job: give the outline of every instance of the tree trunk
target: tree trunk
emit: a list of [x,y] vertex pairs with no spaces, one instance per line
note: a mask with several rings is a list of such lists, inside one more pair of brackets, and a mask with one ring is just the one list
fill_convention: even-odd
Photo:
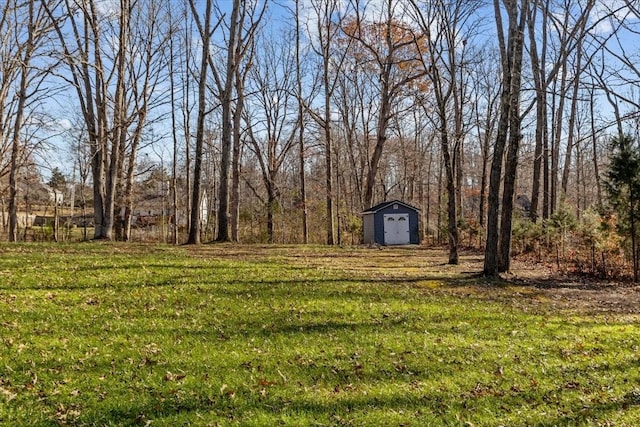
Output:
[[122,237],[123,241],[130,241],[131,237],[131,233],[133,216],[133,196],[135,181],[134,183],[136,163],[136,154],[140,139],[143,136],[139,130],[133,137],[132,148],[132,152],[128,159],[125,178],[123,178],[124,182],[124,189],[122,197],[124,201],[123,206],[122,231]]
[[[178,227],[179,221],[178,194],[177,195],[178,179],[177,165],[178,161],[178,150],[177,121],[176,112],[177,108],[176,99],[176,93],[175,57],[174,39],[175,35],[173,33],[169,35],[169,59],[168,63],[170,84],[170,97],[171,111],[170,115],[171,123],[172,151],[172,161],[171,184],[170,189],[172,196],[172,206],[171,210],[173,218],[172,241],[173,245],[178,245],[179,241]],[[173,17],[171,7],[171,3],[168,4],[169,10],[170,27],[173,27]],[[187,175],[189,174],[187,168]]]
[[[328,92],[325,96],[325,120],[324,127],[325,149],[325,173],[326,197],[327,245],[335,245],[335,229],[334,208],[333,201],[334,197],[333,192],[333,185],[332,136],[330,120],[331,120],[331,106]],[[328,85],[328,75],[329,71],[328,66],[325,69],[325,85]]]
[[[538,217],[541,183],[541,177],[543,174],[543,159],[546,165],[546,153],[544,149],[548,145],[547,118],[547,86],[546,77],[547,35],[549,11],[550,2],[546,2],[542,14],[542,21],[541,23],[542,33],[541,37],[542,41],[541,51],[539,55],[537,51],[537,46],[535,25],[538,8],[534,6],[529,12],[528,26],[530,46],[529,50],[530,54],[533,79],[536,95],[536,121],[535,142],[531,199],[531,203],[529,212],[529,216],[532,221],[536,222]],[[545,165],[545,181],[548,177]],[[542,186],[546,194],[546,186]]]
[[297,89],[299,132],[298,137],[299,153],[298,151],[299,167],[299,199],[299,205],[301,213],[302,225],[302,240],[303,244],[307,244],[309,240],[308,219],[306,189],[305,158],[304,127],[304,104],[302,94],[302,84],[301,63],[300,46],[301,42],[300,37],[300,7],[299,2],[295,1],[295,17],[296,25],[295,29],[296,39],[296,79]]
[[9,229],[8,238],[9,242],[18,242],[18,199],[17,176],[19,168],[18,161],[18,153],[20,149],[19,138],[19,134],[18,125],[14,130],[14,135],[12,143],[9,178],[9,200],[8,204],[9,214]]
[[546,96],[542,95],[542,92],[537,91],[536,96],[537,100],[536,113],[535,150],[534,151],[533,176],[532,184],[531,203],[529,213],[530,219],[534,222],[536,222],[538,218],[538,209],[541,183],[542,161],[545,134],[546,120]]
[[[540,192],[542,164],[542,160],[546,122],[546,92],[544,84],[544,65],[541,65],[537,50],[535,26],[535,10],[538,9],[534,7],[528,23],[530,46],[530,53],[532,72],[536,96],[536,121],[535,140],[531,202],[529,216],[532,221],[536,223],[538,216],[538,208]],[[541,55],[543,63],[545,59],[544,54],[546,47],[546,13],[543,17],[543,54]]]
[[564,115],[564,110],[567,88],[567,75],[568,71],[566,65],[562,70],[560,81],[560,88],[558,105],[555,109],[555,121],[554,134],[552,142],[551,155],[551,170],[550,183],[551,187],[550,202],[550,215],[552,215],[556,210],[558,206],[558,184],[559,162],[560,145],[561,141]]
[[[499,192],[500,191],[504,152],[511,124],[519,122],[519,118],[511,120],[512,105],[519,100],[518,94],[520,90],[519,79],[521,62],[523,37],[521,32],[525,29],[518,26],[518,2],[510,3],[507,12],[509,21],[508,34],[508,41],[505,47],[503,27],[499,1],[494,0],[494,5],[501,55],[501,60],[503,73],[502,92],[500,99],[500,113],[489,180],[487,228],[487,236],[485,248],[484,275],[493,276],[498,274],[504,266],[504,260],[500,260],[499,245],[500,234],[505,232],[498,227],[500,215]],[[525,15],[527,0],[522,0],[521,14]],[[512,133],[516,132],[519,139],[519,129],[511,129]],[[503,214],[503,224],[509,218]],[[526,22],[522,16],[520,20],[521,25]],[[507,195],[503,193],[503,203]],[[518,61],[518,51],[521,53]],[[512,212],[508,212],[509,217]]]
[[[441,234],[442,226],[442,196],[443,190],[442,186],[443,176],[443,169],[442,164],[444,161],[439,162],[438,172],[437,191],[437,212],[436,229],[437,243],[440,244],[442,243],[442,238]],[[439,154],[442,156],[442,153]]]
[[241,120],[244,108],[244,77],[238,72],[236,72],[235,87],[236,85],[236,106],[233,118],[233,146],[231,188],[231,240],[234,242],[240,242],[239,229],[240,203],[240,189],[241,157],[242,146],[241,135]]
[[268,195],[267,206],[267,228],[268,242],[272,244],[275,243],[275,230],[274,223],[275,211],[277,200],[272,184],[269,184],[267,191]]
[[543,137],[543,152],[542,156],[543,168],[543,197],[542,216],[545,220],[551,217],[551,171],[550,159],[549,134],[546,124]]
[[501,97],[501,111],[491,165],[489,180],[489,186],[487,200],[487,228],[485,249],[484,274],[488,276],[494,276],[498,274],[500,268],[499,266],[498,247],[499,231],[498,227],[499,219],[499,193],[501,185],[501,179],[504,150],[508,131],[509,121],[509,100],[510,75],[504,74],[503,81],[504,88]]
[[[330,75],[331,71],[330,66],[330,39],[328,38],[322,46],[323,60],[324,109],[323,126],[325,145],[325,173],[326,201],[326,223],[327,245],[335,245],[335,212],[334,201],[333,178],[333,147],[331,119],[332,110],[331,109],[331,99],[332,93]],[[324,28],[328,32],[330,28]]]
[[636,232],[636,203],[637,205],[636,197],[637,197],[634,193],[634,185],[630,185],[629,191],[630,209],[630,222],[631,244],[633,263],[633,277],[634,283],[638,283],[639,277],[638,252],[638,248]]
[[[185,70],[183,99],[184,105],[182,109],[183,114],[184,136],[185,146],[184,144],[185,154],[185,175],[186,193],[190,199],[193,192],[193,184],[191,171],[192,161],[192,157],[191,142],[192,138],[191,129],[191,103],[189,94],[191,90],[191,78],[187,70]],[[185,203],[186,207],[186,230],[188,230],[188,239],[191,234],[193,213],[192,212],[192,201],[189,200]],[[185,62],[191,51],[191,44],[187,42],[185,48],[187,51],[183,58]]]
[[24,55],[20,59],[20,80],[17,98],[16,113],[13,130],[11,148],[9,180],[10,195],[9,200],[9,242],[16,242],[18,234],[18,216],[17,211],[18,199],[17,178],[19,167],[19,159],[21,152],[21,136],[24,120],[25,108],[28,96],[27,89],[28,89],[29,69],[32,55],[35,49],[34,42],[34,7],[33,0],[28,3],[29,11],[28,38],[24,48]]
[[597,138],[596,133],[594,109],[595,99],[594,91],[593,89],[589,91],[590,95],[590,114],[591,136],[592,159],[593,163],[595,184],[596,184],[596,206],[600,209],[603,205],[600,174],[599,167],[598,157]]
[[364,202],[367,207],[371,207],[373,205],[375,182],[377,175],[379,163],[382,156],[384,146],[387,138],[386,133],[390,117],[391,105],[389,82],[391,69],[388,65],[383,72],[381,93],[380,94],[380,110],[376,130],[376,142],[373,153],[371,157],[366,182]]
[[481,168],[482,168],[480,189],[479,202],[479,208],[478,219],[480,227],[484,227],[485,223],[485,206],[486,202],[487,182],[488,174],[487,168],[489,161],[489,136],[484,136],[482,144],[482,163]]
[[[194,163],[193,182],[191,197],[190,228],[187,244],[201,244],[201,207],[202,195],[201,191],[202,177],[203,148],[204,144],[204,130],[206,111],[206,98],[207,84],[206,79],[208,67],[208,59],[210,36],[210,26],[212,0],[207,0],[205,14],[204,27],[201,33],[202,41],[202,46],[200,70],[198,82],[198,111],[196,133],[196,142]],[[192,0],[190,3],[193,13],[196,14],[195,6]]]
[[236,50],[240,31],[239,12],[241,4],[240,0],[233,0],[233,5],[230,18],[229,39],[227,48],[226,69],[225,80],[221,98],[222,120],[221,150],[219,176],[218,205],[217,227],[218,231],[216,241],[221,242],[226,242],[231,240],[229,232],[229,184],[231,160],[231,153],[233,145],[232,116],[234,83],[239,59],[236,54]]
[[443,157],[445,170],[447,195],[447,227],[448,237],[449,255],[448,264],[458,264],[458,229],[457,225],[458,217],[456,209],[456,197],[457,197],[454,166],[449,151],[448,137],[446,132],[441,132]]
[[19,97],[19,104],[22,104],[22,107],[18,106],[13,133],[11,148],[11,153],[9,179],[9,233],[8,240],[11,242],[17,242],[18,238],[18,214],[17,210],[18,202],[18,198],[17,177],[19,169],[18,159],[21,147],[20,140],[20,136],[23,118],[26,86],[26,81],[23,76],[21,79],[21,93]]
[[527,16],[528,0],[522,0],[520,16],[520,22],[514,33],[509,36],[514,38],[513,58],[511,67],[510,88],[509,129],[509,144],[505,166],[501,216],[498,266],[499,272],[506,272],[510,269],[511,249],[511,240],[513,207],[517,174],[518,156],[521,139],[521,118],[519,106],[520,102],[523,52],[524,48],[524,32]]
[[431,172],[433,160],[433,154],[430,150],[429,159],[427,171],[426,196],[426,210],[424,215],[425,217],[424,233],[423,237],[425,237],[431,232],[430,227],[431,225],[430,221],[431,213]]
[[[574,143],[575,125],[579,100],[580,77],[582,70],[582,57],[583,53],[582,44],[583,38],[581,37],[577,43],[577,52],[576,63],[573,78],[572,98],[571,101],[570,114],[568,124],[568,133],[564,167],[561,182],[561,187],[563,195],[566,199],[567,194],[569,175],[571,167],[572,155]],[[585,21],[582,21],[584,26]]]

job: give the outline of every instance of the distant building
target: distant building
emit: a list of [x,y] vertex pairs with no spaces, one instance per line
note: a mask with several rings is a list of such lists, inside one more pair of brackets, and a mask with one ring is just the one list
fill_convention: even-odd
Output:
[[420,244],[419,227],[419,209],[397,200],[380,203],[363,212],[363,220],[364,242],[368,244],[397,245]]
[[518,194],[516,197],[516,205],[521,208],[524,212],[529,212],[531,208],[531,202],[527,196],[523,194]]
[[60,206],[63,204],[64,200],[64,192],[60,190],[49,188],[48,189],[50,202],[55,205]]

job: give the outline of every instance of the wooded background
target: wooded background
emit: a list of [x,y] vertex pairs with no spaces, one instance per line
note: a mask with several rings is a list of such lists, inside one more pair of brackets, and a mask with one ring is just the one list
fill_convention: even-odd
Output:
[[[92,227],[84,238],[129,240],[136,238],[195,244],[205,241],[356,244],[361,240],[361,212],[379,202],[397,199],[421,209],[421,237],[426,244],[448,244],[450,263],[457,263],[459,247],[472,246],[485,249],[485,274],[508,271],[512,251],[552,255],[586,270],[611,273],[611,259],[637,260],[635,233],[639,171],[618,182],[608,167],[622,140],[628,141],[627,159],[638,153],[640,72],[638,65],[639,2],[630,0],[376,0],[224,1],[202,0],[3,0],[0,21],[0,172],[4,235],[11,241],[34,238],[32,216],[54,216],[50,238],[63,239],[62,224]],[[606,188],[621,188],[626,181],[628,188],[616,195]]]

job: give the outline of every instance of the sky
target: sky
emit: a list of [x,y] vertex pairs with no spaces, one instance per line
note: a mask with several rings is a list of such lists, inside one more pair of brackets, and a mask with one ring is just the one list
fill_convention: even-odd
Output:
[[[594,13],[591,22],[595,27],[597,32],[602,35],[606,34],[613,29],[611,20],[602,18],[612,11],[616,10],[615,17],[620,18],[629,13],[628,9],[623,8],[624,0],[597,0]],[[268,24],[272,30],[281,25],[292,25],[291,11],[295,9],[295,0],[272,0],[270,3],[271,9],[266,19],[270,20]],[[63,138],[58,137],[53,140],[55,147],[48,160],[43,166],[43,174],[47,177],[47,170],[56,165],[70,174],[70,155],[67,148],[68,142]],[[63,100],[52,108],[57,112],[57,126],[60,131],[71,129],[74,118],[69,114],[73,109],[68,105],[75,105],[74,92],[68,91]],[[316,37],[312,23],[315,17],[312,5],[320,0],[298,0],[303,18],[311,24],[305,26],[310,38]],[[359,5],[366,5],[363,16],[372,19],[380,19],[382,7],[388,0],[359,1]],[[479,10],[477,14],[486,14],[486,34],[492,34],[494,26],[491,2],[487,2],[487,7]],[[394,0],[393,6],[402,18],[409,20],[409,15],[401,13],[403,8],[410,3],[406,0]],[[638,35],[626,32],[622,41],[635,48]],[[104,11],[111,11],[120,3],[115,0],[100,0]],[[351,7],[348,0],[339,0],[341,14]],[[223,11],[231,5],[231,0],[219,0],[218,3]],[[157,158],[157,154],[152,152],[148,154]],[[637,18],[629,22],[638,23]],[[180,4],[179,0],[170,0]],[[199,4],[203,5],[203,0],[199,0]],[[272,31],[275,35],[278,31]]]

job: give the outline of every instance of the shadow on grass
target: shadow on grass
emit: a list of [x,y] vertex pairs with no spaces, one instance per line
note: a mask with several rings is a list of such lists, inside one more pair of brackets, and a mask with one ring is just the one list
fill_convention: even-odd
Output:
[[[225,393],[194,391],[186,391],[181,395],[171,390],[157,391],[134,402],[109,404],[85,413],[77,421],[77,425],[105,425],[132,426],[174,422],[182,426],[196,421],[206,425],[215,424],[256,425],[256,418],[277,424],[298,425],[371,425],[372,419],[366,417],[387,418],[403,425],[480,425],[489,419],[497,424],[539,426],[590,425],[597,421],[607,421],[613,414],[638,406],[638,395],[630,393],[619,399],[607,400],[590,405],[577,401],[571,405],[550,401],[552,395],[556,397],[564,390],[551,390],[542,393],[532,390],[505,390],[489,385],[480,385],[458,394],[435,390],[415,390],[403,393],[401,386],[376,393],[363,393],[361,387],[367,383],[354,386],[347,384],[337,385],[322,398],[303,389],[280,392],[281,384],[270,385],[265,388],[246,388]],[[277,420],[288,420],[281,423]]]
[[513,284],[541,289],[566,289],[596,291],[603,291],[624,288],[634,288],[637,286],[632,283],[619,283],[606,280],[593,278],[578,275],[570,276],[562,275],[552,276],[552,277],[527,279],[515,277],[510,280]]
[[[369,284],[382,285],[409,284],[423,281],[442,282],[444,286],[461,286],[468,284],[470,280],[475,280],[473,275],[457,278],[435,275],[417,275],[402,277],[381,276],[377,277],[364,276],[360,277],[349,277],[338,274],[330,274],[326,276],[316,275],[301,276],[293,279],[286,278],[290,272],[308,272],[308,268],[300,267],[274,268],[270,274],[263,274],[264,266],[260,266],[261,270],[246,269],[242,268],[230,269],[226,266],[186,266],[173,267],[150,265],[144,265],[144,268],[161,268],[165,271],[156,272],[152,271],[146,276],[140,265],[131,264],[118,266],[117,270],[132,271],[136,270],[140,271],[142,277],[138,278],[129,276],[124,278],[116,277],[114,287],[119,288],[126,287],[133,288],[137,286],[151,287],[180,286],[190,287],[197,286],[212,286],[216,288],[221,286],[242,287],[286,287],[290,285],[302,285],[309,286],[339,284],[351,285],[356,284]],[[61,269],[59,273],[69,285],[58,285],[59,280],[48,279],[42,279],[35,283],[22,286],[8,283],[0,283],[0,290],[16,290],[20,289],[41,290],[67,290],[90,289],[110,287],[110,284],[102,280],[98,283],[82,283],[95,279],[91,277],[81,277],[84,272],[116,270],[112,267],[106,266],[78,268],[71,271]],[[165,273],[167,269],[181,271],[170,274]],[[81,282],[73,281],[77,277]],[[191,274],[194,272],[202,274]]]

